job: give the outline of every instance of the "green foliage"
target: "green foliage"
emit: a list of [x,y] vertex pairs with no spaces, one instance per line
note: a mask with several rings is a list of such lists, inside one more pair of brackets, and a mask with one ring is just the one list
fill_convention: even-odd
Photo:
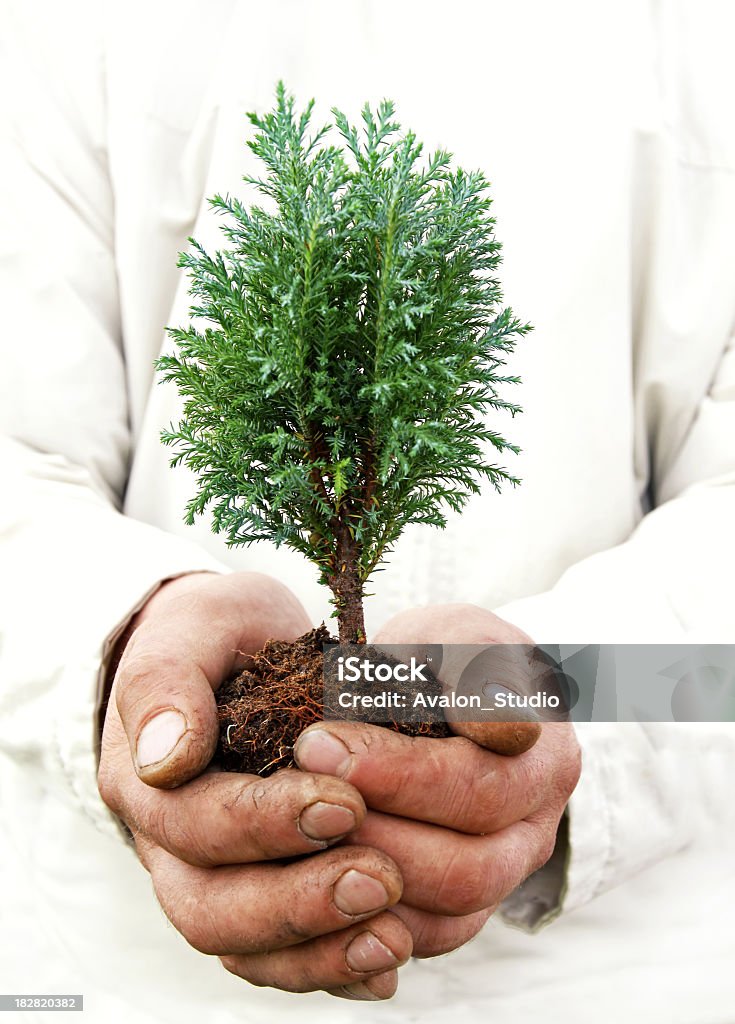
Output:
[[[191,278],[192,325],[171,331],[178,352],[158,360],[164,381],[174,381],[185,400],[184,419],[162,436],[176,451],[172,464],[184,461],[198,475],[198,492],[187,506],[187,522],[211,507],[215,532],[224,532],[231,546],[265,539],[296,549],[320,567],[323,581],[329,585],[343,558],[347,530],[361,586],[411,521],[445,527],[445,507],[459,511],[484,480],[495,486],[518,480],[488,459],[488,452],[518,451],[485,422],[489,411],[519,409],[499,396],[497,386],[518,380],[501,374],[505,355],[528,329],[503,308],[495,271],[500,259],[484,174],[452,168],[451,154],[440,150],[421,163],[422,145],[395,122],[392,102],[363,108],[360,128],[333,109],[334,123],[309,134],[313,100],[300,115],[281,82],[274,110],[263,117],[248,115],[256,131],[248,144],[265,167],[263,178],[247,178],[264,203],[247,207],[231,196],[214,196],[210,205],[225,216],[226,250],[209,255],[197,242],[179,260]],[[327,145],[327,134],[336,127],[341,145]]]

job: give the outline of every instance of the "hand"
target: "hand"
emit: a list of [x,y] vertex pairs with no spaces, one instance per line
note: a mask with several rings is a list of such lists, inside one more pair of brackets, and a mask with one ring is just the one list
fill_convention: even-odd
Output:
[[[464,944],[479,931],[500,902],[547,861],[553,851],[560,818],[580,775],[580,752],[571,724],[546,722],[534,747],[510,758],[486,751],[464,737],[441,739],[411,738],[377,726],[331,722],[309,727],[298,740],[295,750],[296,761],[303,770],[330,774],[356,786],[369,808],[362,825],[342,842],[367,844],[387,853],[400,869],[404,884],[402,900],[393,910],[412,930],[415,956],[435,956]],[[524,633],[490,613],[469,605],[447,605],[407,611],[386,625],[374,640],[381,643],[531,643]]]
[[[103,800],[131,829],[139,857],[152,876],[155,892],[168,918],[194,948],[219,957],[227,970],[253,983],[294,991],[326,990],[348,998],[387,998],[396,990],[396,968],[411,956],[411,933],[398,917],[385,911],[400,899],[403,884],[398,869],[388,855],[366,846],[329,847],[364,822],[366,806],[354,786],[331,777],[286,770],[266,779],[255,776],[205,771],[215,750],[218,730],[214,690],[270,637],[294,639],[311,627],[305,612],[289,590],[268,577],[250,572],[228,575],[194,574],[168,582],[150,599],[138,617],[117,669],[105,722],[98,782]],[[287,864],[279,861],[312,853]]]

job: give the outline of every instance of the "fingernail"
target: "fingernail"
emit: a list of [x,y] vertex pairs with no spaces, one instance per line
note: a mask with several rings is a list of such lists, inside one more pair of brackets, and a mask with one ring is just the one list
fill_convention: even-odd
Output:
[[320,801],[309,806],[302,811],[299,820],[299,826],[302,832],[309,838],[320,840],[332,839],[346,834],[354,829],[356,825],[356,819],[354,813],[348,808],[342,806]]
[[376,1001],[382,998],[375,993],[363,982],[357,982],[345,986],[341,986],[341,991],[347,998],[355,1000],[365,1000]]
[[345,955],[348,966],[354,971],[365,972],[374,971],[388,968],[395,965],[398,961],[392,951],[379,940],[376,936],[369,932],[363,932],[354,939],[347,948]]
[[169,757],[185,732],[187,727],[186,719],[177,709],[169,709],[159,713],[145,723],[139,734],[136,747],[136,760],[138,768],[144,768],[162,761]]
[[334,903],[344,913],[351,915],[357,915],[379,910],[389,904],[389,896],[382,883],[373,877],[351,868],[337,880],[334,889]]
[[294,758],[301,769],[312,772],[340,776],[346,772],[350,763],[351,755],[348,749],[340,740],[324,729],[315,729],[299,737],[294,748]]

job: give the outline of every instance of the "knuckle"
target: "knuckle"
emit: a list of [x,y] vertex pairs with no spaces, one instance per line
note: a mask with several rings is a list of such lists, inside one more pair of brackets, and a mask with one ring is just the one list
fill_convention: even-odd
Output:
[[141,705],[147,707],[150,695],[156,692],[160,687],[158,681],[164,678],[175,678],[177,663],[170,650],[156,638],[150,635],[144,622],[133,635],[126,649],[115,676],[115,693],[116,703],[121,716],[125,713],[135,712]]
[[170,908],[168,913],[173,924],[189,945],[201,952],[207,952],[207,945],[201,924],[197,916],[197,907],[191,905],[191,901],[181,896],[176,905]]
[[461,771],[449,779],[444,779],[443,784],[436,780],[435,791],[441,793],[440,808],[446,818],[458,829],[465,831],[473,831],[476,826],[482,824],[491,814],[488,800],[481,782],[469,772]]
[[[518,770],[518,765],[509,765],[484,751],[467,739],[458,737],[442,744],[453,743],[456,747],[456,755],[453,759],[453,764],[461,767],[448,773],[445,764],[442,774],[435,779],[436,792],[444,792],[445,810],[458,829],[469,832],[480,833],[491,830],[499,820],[505,820],[514,791],[511,778],[511,770]],[[538,785],[534,780],[529,779],[529,785]]]
[[195,915],[178,915],[175,924],[177,929],[189,945],[197,951],[207,955],[213,952],[211,945],[201,926],[197,921]]
[[261,779],[252,786],[253,790],[252,799],[258,809],[262,809],[267,814],[271,813],[269,808],[282,808],[297,811],[303,805],[307,805],[321,798],[325,790],[333,783],[339,784],[340,780],[329,777],[306,773],[290,768],[280,770],[266,779]]
[[494,763],[488,767],[487,760],[483,759],[485,768],[476,777],[474,783],[467,786],[472,796],[473,806],[467,810],[472,812],[473,819],[481,819],[483,825],[488,827],[505,816],[511,797],[511,781],[507,766],[503,763]]
[[177,847],[170,826],[170,817],[160,802],[153,799],[145,802],[139,817],[146,821],[146,832],[153,837],[158,844],[170,852]]
[[[344,847],[346,855],[344,863],[359,870],[363,868],[371,872],[376,870],[384,884],[390,889],[392,883],[400,889],[402,884],[399,869],[395,861],[381,849],[370,847]],[[339,849],[334,849],[331,853],[339,853]]]
[[490,914],[489,910],[462,918],[452,919],[434,919],[430,918],[418,925],[414,937],[413,956],[420,958],[428,958],[445,954],[460,947],[480,932]]
[[328,776],[319,776],[288,769],[283,769],[272,777],[272,787],[271,798],[281,806],[306,806],[322,798],[326,790],[333,788],[330,783],[338,783],[342,781]]
[[274,618],[284,628],[301,628],[310,624],[305,610],[292,590],[280,580],[265,574],[250,571],[239,574],[243,586],[243,593],[251,599],[257,598],[257,604],[269,618]]
[[443,621],[446,622],[448,627],[457,627],[462,628],[468,620],[472,620],[476,617],[479,610],[478,606],[467,602],[455,602],[453,603],[447,603],[441,606],[441,610]]
[[311,971],[305,967],[296,970],[292,968],[288,970],[280,969],[276,960],[280,957],[277,951],[254,955],[240,956],[220,956],[220,961],[225,970],[259,988],[272,988],[294,993],[304,993],[323,987],[314,978]]
[[442,955],[451,951],[456,948],[455,944],[440,937],[428,934],[428,929],[424,929],[424,935],[421,937],[417,937],[413,956],[418,959],[427,959]]
[[392,773],[385,778],[381,786],[381,795],[384,794],[386,803],[385,806],[389,808],[395,807],[406,787],[410,785],[410,781],[403,777],[398,773]]
[[413,955],[418,958],[428,958],[440,955],[455,947],[450,937],[447,922],[443,920],[435,923],[429,919],[415,925],[413,929],[414,939]]
[[150,653],[132,654],[129,660],[121,663],[116,676],[115,689],[117,708],[122,718],[134,712],[139,708],[148,703],[148,699],[153,688],[153,681],[156,677],[156,670],[160,668],[160,661]]
[[537,803],[546,798],[549,791],[549,780],[552,775],[549,766],[543,758],[531,757],[521,762],[519,775],[516,780],[517,792],[529,795],[534,794]]
[[[315,991],[323,988],[325,979],[318,976],[318,970],[304,962],[299,970],[289,970],[282,973],[276,985],[280,989],[294,993],[305,993]],[[332,970],[332,975],[338,972]]]
[[206,899],[192,899],[188,897],[183,897],[176,913],[176,920],[173,922],[188,944],[198,951],[206,955],[221,955],[228,952],[228,946],[221,933],[220,922]]
[[567,797],[571,795],[575,788],[580,778],[582,769],[582,750],[577,738],[573,735],[567,766],[566,785],[567,783]]
[[411,744],[415,738],[405,736],[372,724],[359,722],[339,723],[329,723],[330,730],[343,741],[355,759],[360,760],[370,757],[377,757],[389,756],[395,752],[396,745]]
[[279,818],[291,803],[278,775],[269,780],[259,780],[246,783],[224,807],[231,814],[235,814],[242,823],[250,844],[260,859],[268,859],[278,854]]
[[529,856],[527,849],[517,849],[515,850],[507,850],[493,859],[492,872],[487,901],[488,906],[500,903],[512,892],[532,873],[532,869],[528,862]]
[[253,961],[253,958],[248,956],[236,956],[220,956],[219,958],[222,965],[228,972],[256,987],[274,987],[272,981],[259,972]]
[[344,742],[351,755],[350,766],[343,778],[337,781],[359,789],[363,780],[370,779],[371,786],[380,789],[381,806],[392,807],[401,796],[405,797],[405,788],[414,783],[417,763],[423,763],[424,752],[418,737],[407,736],[392,730],[369,724],[352,722],[346,723],[329,722],[329,731]]
[[563,806],[567,803],[578,783],[582,768],[582,750],[573,732],[565,745],[562,754],[558,761],[554,777],[553,790],[555,795]]
[[112,767],[108,759],[103,759],[100,763],[97,778],[97,784],[99,793],[103,801],[110,810],[117,814],[121,809],[121,805],[119,789],[119,784],[117,774]]
[[536,854],[532,862],[531,874],[544,866],[552,857],[556,845],[555,836],[551,830],[545,829],[541,837],[536,850]]
[[556,848],[557,830],[560,815],[546,813],[527,820],[526,825],[528,830],[521,846],[518,847],[514,855],[509,854],[510,865],[509,876],[515,877],[518,873],[518,865],[522,865],[522,876],[516,879],[518,884],[543,867],[552,857]]
[[140,675],[145,675],[155,670],[164,654],[159,643],[156,638],[155,626],[149,622],[144,622],[135,631],[128,642],[120,662],[116,679],[122,679],[127,686],[131,678]]
[[221,862],[219,856],[225,849],[225,837],[218,835],[218,829],[206,829],[206,819],[202,813],[203,800],[190,808],[188,801],[169,801],[164,794],[152,793],[141,816],[143,826],[148,834],[154,837],[158,844],[190,865],[201,867],[210,867]]
[[[229,973],[243,980],[250,981],[247,971],[243,970],[241,963],[242,958],[230,955],[227,955],[218,957],[223,968]],[[257,981],[251,981],[252,984],[257,985]]]
[[154,838],[157,843],[166,850],[174,854],[179,853],[186,844],[182,842],[182,823],[176,816],[170,814],[167,807],[163,801],[153,798],[146,803],[140,818],[145,820],[145,831]]
[[488,882],[488,871],[484,859],[476,854],[470,854],[461,847],[450,858],[445,866],[437,888],[437,900],[443,912],[456,916],[464,916],[475,912],[485,907]]
[[152,875],[154,870],[151,854],[152,845],[149,839],[133,825],[126,823],[131,833],[137,857],[144,868]]

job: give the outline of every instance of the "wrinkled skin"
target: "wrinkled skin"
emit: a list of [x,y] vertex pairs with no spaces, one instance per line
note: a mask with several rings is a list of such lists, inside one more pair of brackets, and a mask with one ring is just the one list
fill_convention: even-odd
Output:
[[[299,768],[267,778],[206,771],[218,739],[214,690],[270,637],[292,640],[312,627],[303,608],[289,590],[269,577],[247,572],[221,576],[201,572],[170,581],[155,593],[138,615],[115,675],[103,736],[98,785],[104,801],[131,829],[139,858],[152,877],[156,895],[171,922],[198,951],[219,957],[226,969],[253,984],[300,992],[320,990],[351,999],[385,999],[396,991],[398,969],[411,956],[433,956],[462,945],[478,932],[501,900],[552,855],[559,819],[580,774],[579,749],[570,724],[546,724],[536,745],[516,758],[497,755],[460,736],[442,741],[407,737],[378,727],[351,723],[318,724],[303,733],[294,751]],[[386,642],[436,641],[466,643],[529,641],[515,627],[474,606],[452,605],[409,610],[387,624],[376,639]],[[138,743],[142,730],[162,711],[172,749],[151,761],[158,740]]]

